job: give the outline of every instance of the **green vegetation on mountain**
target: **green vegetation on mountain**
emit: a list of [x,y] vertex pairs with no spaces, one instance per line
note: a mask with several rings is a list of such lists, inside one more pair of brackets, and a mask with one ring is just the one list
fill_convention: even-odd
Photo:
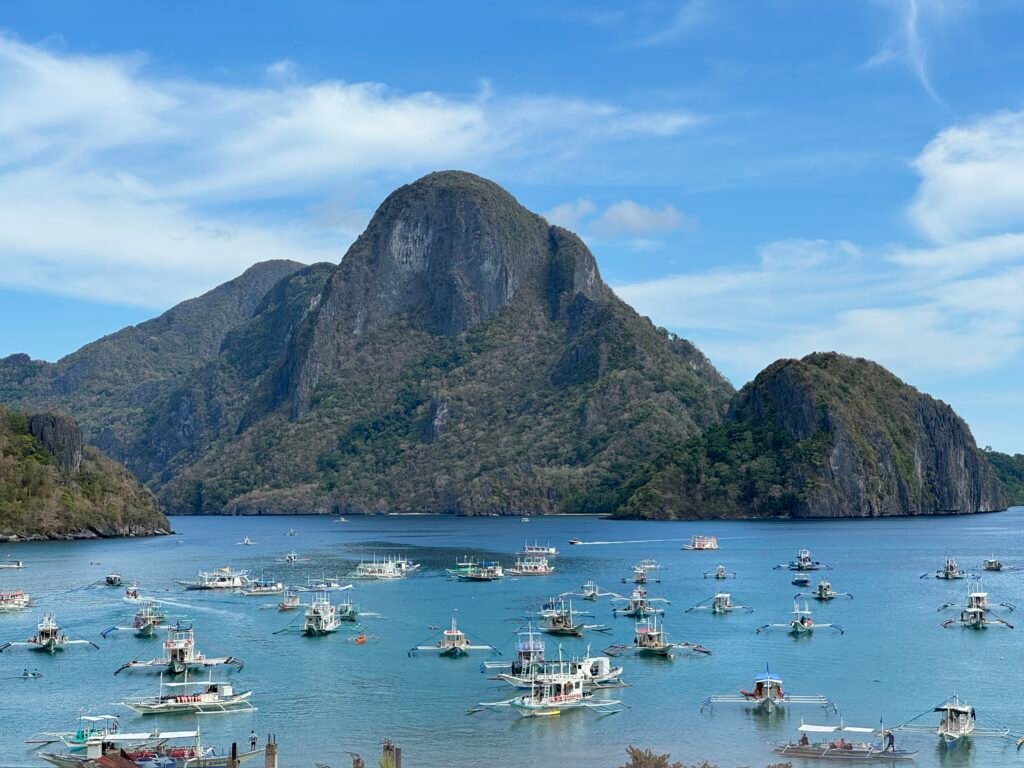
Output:
[[27,415],[0,406],[0,536],[24,538],[73,538],[126,535],[146,535],[170,531],[170,525],[159,509],[155,498],[124,467],[104,456],[95,447],[83,446],[81,432],[71,418],[54,414]]
[[968,513],[1004,509],[1007,505],[1004,491],[963,421],[947,405],[918,392],[875,363],[832,353],[817,353],[798,360],[778,360],[735,395],[725,421],[674,448],[631,482],[635,487],[619,514],[640,517],[855,517],[918,514]]
[[1018,454],[1012,455],[986,450],[985,455],[996,474],[1000,479],[1005,487],[1010,506],[1024,506],[1024,454]]

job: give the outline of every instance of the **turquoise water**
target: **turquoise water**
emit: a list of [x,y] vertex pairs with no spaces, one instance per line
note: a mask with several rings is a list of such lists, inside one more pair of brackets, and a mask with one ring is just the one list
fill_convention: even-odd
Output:
[[[116,706],[124,696],[153,693],[159,676],[148,673],[111,674],[123,661],[160,655],[159,642],[126,635],[100,640],[99,631],[132,616],[119,588],[80,588],[113,570],[138,581],[143,592],[182,604],[169,610],[195,621],[198,648],[209,656],[234,655],[246,661],[236,685],[254,690],[255,713],[202,717],[203,740],[222,747],[255,731],[277,733],[284,766],[348,765],[347,750],[376,756],[380,738],[391,737],[404,748],[407,766],[538,766],[567,758],[595,768],[621,766],[626,744],[649,746],[687,762],[708,758],[722,766],[767,764],[773,757],[767,743],[791,737],[801,718],[824,723],[820,709],[806,706],[768,720],[733,705],[700,715],[699,704],[709,694],[745,689],[768,662],[792,693],[823,693],[838,703],[847,722],[864,725],[903,722],[956,692],[988,716],[1024,732],[1020,698],[1024,627],[976,632],[940,628],[939,605],[964,599],[967,584],[918,577],[939,567],[947,553],[973,571],[991,554],[1024,567],[1024,508],[972,517],[857,521],[639,523],[580,518],[536,519],[525,525],[518,518],[354,517],[345,525],[323,518],[174,518],[178,536],[151,539],[0,545],[0,556],[26,560],[25,571],[0,571],[0,589],[23,588],[39,600],[38,609],[0,617],[0,641],[26,639],[43,609],[54,611],[68,634],[97,641],[100,651],[76,647],[54,657],[12,649],[0,655],[0,766],[42,765],[22,743],[31,732],[69,728],[81,707],[97,713],[123,712],[124,728],[137,729],[144,720]],[[624,658],[626,687],[614,693],[631,708],[608,718],[577,710],[557,718],[521,720],[508,710],[467,715],[466,708],[510,693],[478,671],[485,653],[461,660],[406,656],[408,648],[425,641],[458,610],[459,626],[510,655],[520,618],[552,594],[572,590],[591,578],[607,590],[629,592],[620,581],[634,562],[649,556],[665,566],[649,594],[671,599],[664,621],[672,640],[700,642],[715,652],[709,658],[679,654],[672,662]],[[343,573],[374,554],[403,554],[423,564],[422,572],[398,582],[359,582],[352,594],[363,610],[379,614],[364,621],[375,640],[357,647],[342,633],[318,639],[276,632],[295,615],[260,608],[277,600],[185,592],[174,582],[226,564],[297,584],[310,575]],[[840,623],[846,635],[825,631],[800,641],[779,632],[755,635],[756,626],[787,619],[795,592],[789,571],[772,571],[802,547],[835,570],[823,572],[836,589],[856,596],[816,607],[815,619]],[[486,555],[510,564],[526,538],[558,546],[557,575],[483,583],[451,582],[442,571],[462,555]],[[1011,743],[981,739],[947,755],[931,737],[903,737],[900,743],[920,749],[916,765],[994,765],[1019,759]],[[631,639],[632,620],[612,617],[610,603],[580,603],[614,631],[589,637],[595,650]],[[736,603],[754,606],[754,613],[721,617],[684,611],[725,584]],[[1024,571],[989,574],[984,582],[994,602],[1024,603]],[[681,552],[680,543],[696,533],[718,536],[719,552]],[[701,578],[720,561],[739,574],[725,583]],[[313,561],[293,566],[273,562],[293,547]],[[162,728],[190,728],[195,718],[162,718]],[[27,666],[45,673],[40,681],[13,680]],[[571,536],[588,541],[658,541],[568,546]],[[566,639],[566,650],[581,653],[589,641]],[[258,543],[250,548],[236,545],[246,534]]]

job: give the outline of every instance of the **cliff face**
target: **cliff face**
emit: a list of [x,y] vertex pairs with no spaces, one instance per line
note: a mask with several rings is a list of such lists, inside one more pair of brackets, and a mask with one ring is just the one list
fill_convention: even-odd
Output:
[[637,489],[622,510],[623,514],[656,517],[747,516],[828,517],[865,517],[926,514],[961,514],[1005,509],[1008,501],[1001,483],[978,448],[966,424],[947,405],[913,389],[876,364],[832,353],[810,355],[800,360],[779,360],[760,374],[733,398],[726,421],[662,459],[662,468]]
[[104,456],[95,448],[83,445],[83,435],[74,420],[62,414],[46,413],[29,416],[0,407],[0,539],[79,538],[150,535],[170,532],[170,525],[160,511],[154,495],[145,489],[120,465]]

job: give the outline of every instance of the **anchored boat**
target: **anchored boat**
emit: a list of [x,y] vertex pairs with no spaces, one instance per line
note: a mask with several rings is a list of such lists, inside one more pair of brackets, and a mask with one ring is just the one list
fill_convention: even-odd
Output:
[[850,726],[841,721],[838,725],[818,725],[801,723],[798,729],[800,736],[797,740],[775,745],[775,752],[783,757],[794,758],[864,762],[889,762],[913,760],[917,752],[896,747],[894,733],[890,730],[867,727]]
[[568,673],[555,672],[549,674],[537,675],[531,683],[529,692],[506,700],[494,702],[482,702],[468,712],[473,713],[486,709],[506,707],[512,708],[523,717],[543,717],[558,716],[567,711],[582,709],[608,714],[621,711],[622,702],[617,700],[595,698],[595,691],[585,687],[582,678]]
[[166,613],[155,605],[152,600],[146,600],[139,608],[133,617],[131,624],[126,626],[112,626],[102,631],[101,635],[104,639],[116,631],[131,631],[138,637],[149,638],[155,636],[158,629],[163,626],[166,620]]
[[[954,695],[944,702],[898,726],[894,730],[913,733],[937,735],[948,749],[955,748],[972,736],[1012,739],[1009,728],[995,723],[987,727],[978,728],[978,717],[974,707],[962,701],[958,696]],[[935,713],[939,713],[939,722],[937,726],[916,722]]]
[[450,628],[445,629],[436,644],[416,646],[409,651],[409,655],[413,656],[420,652],[435,652],[444,657],[453,659],[468,656],[471,651],[485,651],[497,652],[493,646],[485,644],[475,645],[471,643],[464,632],[458,628],[455,617],[453,615]]
[[530,556],[553,557],[559,554],[558,549],[548,543],[544,545],[539,545],[536,541],[532,544],[524,543],[524,548],[515,555],[530,557]]
[[555,571],[554,567],[549,565],[547,557],[543,556],[527,556],[518,558],[514,566],[507,571],[508,575],[521,576],[545,576],[553,574]]
[[723,580],[729,578],[735,578],[737,573],[729,571],[724,565],[720,564],[716,566],[715,570],[704,574],[704,578],[708,578],[710,577],[719,580]]
[[327,592],[316,593],[315,598],[306,608],[301,629],[302,634],[313,637],[326,635],[337,631],[340,625],[340,620],[337,614],[337,608],[330,602]]
[[802,609],[795,601],[792,613],[792,619],[785,623],[767,624],[757,628],[755,632],[760,633],[768,629],[777,628],[787,629],[790,634],[796,636],[807,636],[817,629],[831,628],[843,634],[845,630],[833,623],[815,623],[806,600]]
[[707,610],[716,615],[721,615],[736,611],[745,611],[750,612],[754,609],[752,607],[735,604],[731,601],[731,593],[717,592],[714,596],[693,606],[686,611],[689,612],[700,610]]
[[257,710],[250,702],[252,691],[235,692],[234,685],[228,682],[213,681],[212,676],[206,681],[164,682],[164,677],[161,673],[159,690],[156,696],[131,697],[122,701],[122,705],[141,715],[168,714],[208,714],[244,711],[251,712]]
[[199,572],[195,580],[178,582],[190,590],[240,590],[249,588],[253,582],[246,571],[235,571],[228,567],[223,567],[211,572]]
[[719,546],[716,537],[712,536],[708,536],[694,535],[689,543],[682,546],[681,549],[685,550],[696,551],[718,550]]
[[63,651],[66,647],[78,645],[87,645],[97,649],[100,647],[88,640],[80,639],[71,639],[59,627],[53,614],[47,612],[37,626],[36,634],[24,642],[10,642],[0,645],[0,652],[12,647],[25,647],[35,651],[53,654],[59,651]]
[[613,597],[613,602],[620,601],[626,601],[625,607],[613,608],[613,615],[635,618],[643,618],[655,614],[663,614],[665,609],[652,605],[656,603],[670,604],[668,600],[663,598],[651,598],[647,596],[647,591],[638,585],[628,598],[619,596]]
[[241,671],[245,663],[233,657],[209,658],[195,649],[194,631],[192,624],[179,624],[167,627],[167,637],[163,644],[164,656],[146,661],[135,660],[125,663],[114,672],[115,676],[126,669],[150,669],[163,667],[167,673],[174,675],[181,674],[191,669],[202,668],[224,665],[234,666]]
[[765,671],[754,678],[753,690],[739,690],[738,694],[718,694],[710,696],[703,701],[700,710],[701,712],[716,704],[743,704],[770,712],[779,707],[787,705],[820,705],[826,710],[838,711],[835,704],[822,694],[798,695],[784,693],[783,680],[772,673],[767,665]]
[[20,590],[4,591],[0,592],[0,614],[16,612],[26,609],[31,606],[31,599],[28,594]]
[[848,593],[835,591],[829,581],[821,579],[812,592],[806,593],[799,593],[793,597],[795,599],[801,597],[810,597],[819,601],[829,601],[838,597],[847,597],[852,599],[852,594]]
[[699,644],[689,643],[674,643],[670,642],[659,621],[657,613],[637,622],[634,628],[634,636],[632,646],[617,644],[604,649],[603,654],[610,656],[617,656],[628,651],[632,651],[641,656],[672,658],[674,649],[689,650],[699,654],[710,655],[711,650]]
[[809,550],[804,547],[798,551],[797,557],[793,560],[787,563],[776,566],[776,569],[786,569],[796,571],[810,571],[817,570],[829,567],[813,559]]
[[469,561],[461,561],[456,563],[456,569],[447,569],[448,575],[461,581],[487,582],[501,580],[504,576],[504,571],[500,563],[493,561],[483,561],[479,562]]

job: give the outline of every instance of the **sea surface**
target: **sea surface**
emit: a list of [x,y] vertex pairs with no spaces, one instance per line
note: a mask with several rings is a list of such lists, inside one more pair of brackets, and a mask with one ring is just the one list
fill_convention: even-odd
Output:
[[[965,601],[967,581],[940,581],[930,576],[950,554],[971,572],[989,555],[1024,568],[1024,507],[997,514],[944,518],[779,522],[619,522],[586,517],[538,518],[524,524],[519,518],[353,517],[343,524],[326,517],[174,517],[177,535],[159,538],[0,545],[0,555],[28,562],[22,571],[0,570],[0,589],[23,588],[37,600],[37,608],[0,618],[0,642],[27,639],[43,611],[53,611],[68,635],[93,639],[101,648],[76,647],[52,657],[13,647],[0,655],[0,766],[43,765],[23,741],[38,730],[70,730],[79,712],[122,714],[123,730],[194,728],[195,717],[142,718],[117,705],[124,697],[156,692],[157,673],[113,671],[128,660],[160,656],[160,639],[144,640],[127,633],[100,639],[103,628],[130,620],[134,608],[122,601],[123,589],[89,585],[115,570],[167,604],[172,616],[194,621],[198,648],[209,656],[233,655],[245,661],[242,672],[227,672],[241,689],[253,689],[256,712],[202,717],[203,740],[223,749],[255,732],[277,734],[284,766],[350,766],[350,751],[375,760],[383,737],[403,747],[405,767],[574,765],[612,768],[623,764],[628,743],[652,748],[689,763],[707,759],[721,766],[765,766],[773,759],[770,743],[793,737],[800,722],[835,723],[817,707],[793,707],[769,718],[732,704],[699,713],[705,697],[749,687],[767,664],[793,694],[822,693],[835,701],[849,725],[893,725],[911,719],[956,693],[977,708],[981,724],[992,720],[1024,733],[1024,615],[1005,614],[1017,630],[941,628],[940,604]],[[710,657],[679,653],[672,661],[624,658],[626,688],[610,692],[629,708],[609,717],[578,710],[553,718],[520,719],[509,709],[466,714],[478,702],[507,698],[511,691],[479,671],[486,652],[459,661],[406,654],[412,646],[437,640],[435,630],[453,617],[473,637],[513,655],[517,629],[544,599],[594,580],[605,589],[627,594],[632,587],[620,581],[641,558],[654,558],[664,566],[649,594],[670,599],[664,625],[673,641],[702,643],[714,652]],[[184,591],[176,582],[224,565],[300,585],[311,575],[345,575],[361,558],[398,554],[422,563],[422,571],[398,582],[357,582],[353,593],[371,641],[357,646],[346,633],[310,639],[284,629],[298,617],[272,608],[278,599]],[[789,570],[772,570],[804,547],[833,570],[818,573],[855,598],[812,605],[817,620],[839,623],[845,635],[825,630],[799,641],[778,630],[755,634],[757,626],[787,620],[796,591]],[[443,571],[462,556],[495,558],[510,566],[525,540],[557,545],[556,575],[481,583],[451,582]],[[948,754],[934,737],[901,735],[897,743],[918,748],[917,766],[990,766],[1024,761],[1010,741],[979,738]],[[612,617],[610,602],[576,602],[612,631],[562,643],[569,654],[631,641],[633,620]],[[1024,605],[1024,570],[985,575],[991,601]],[[718,587],[755,611],[720,617],[685,609],[713,595]],[[695,533],[718,536],[719,552],[684,552],[679,547]],[[726,582],[702,578],[720,562],[739,575]],[[290,566],[276,561],[292,548],[311,561]],[[17,679],[26,667],[44,673],[38,681]],[[558,641],[548,638],[548,656],[555,655]],[[570,537],[598,543],[568,546]],[[248,535],[256,545],[238,545]]]

